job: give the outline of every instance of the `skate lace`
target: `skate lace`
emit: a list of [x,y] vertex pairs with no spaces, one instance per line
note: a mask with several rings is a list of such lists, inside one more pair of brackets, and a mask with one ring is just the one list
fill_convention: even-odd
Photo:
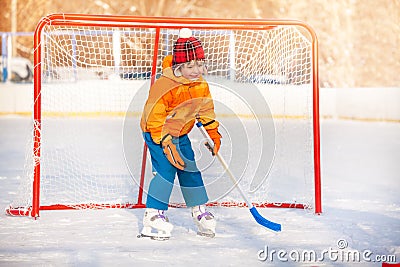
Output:
[[206,220],[210,220],[210,219],[214,218],[213,214],[207,211],[197,216],[198,221],[199,221],[204,217],[206,217]]
[[207,211],[206,211],[204,206],[198,206],[197,208],[192,210],[192,216],[195,217],[199,222],[204,216],[206,220],[210,220],[214,218],[214,216],[211,212]]
[[161,219],[167,222],[169,222],[168,217],[164,215],[164,211],[158,211],[158,214],[153,216],[152,216],[150,220],[153,221],[157,219]]

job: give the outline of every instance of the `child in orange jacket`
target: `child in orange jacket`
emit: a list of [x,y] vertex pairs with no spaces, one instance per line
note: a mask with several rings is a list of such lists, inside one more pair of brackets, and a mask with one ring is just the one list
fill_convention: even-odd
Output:
[[[201,174],[197,168],[191,143],[187,135],[193,128],[196,119],[202,123],[215,144],[210,150],[214,156],[218,152],[221,142],[221,136],[218,130],[219,124],[215,119],[214,105],[207,82],[201,76],[206,73],[204,50],[200,41],[194,37],[189,29],[184,28],[180,30],[180,35],[174,45],[173,55],[165,58],[163,62],[163,72],[161,77],[151,86],[148,98],[143,111],[141,123],[144,139],[150,152],[154,176],[149,185],[143,222],[142,236],[165,239],[170,237],[173,226],[163,212],[168,209],[169,199],[173,188],[175,176],[177,175],[186,206],[191,208],[193,219],[198,228],[198,234],[213,237],[215,233],[215,220],[213,215],[204,208],[208,198]],[[156,229],[157,233],[151,232]]]

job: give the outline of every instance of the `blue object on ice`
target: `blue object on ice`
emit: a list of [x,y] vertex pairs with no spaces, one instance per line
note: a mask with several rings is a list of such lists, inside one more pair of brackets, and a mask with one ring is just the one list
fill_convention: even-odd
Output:
[[260,215],[255,207],[253,206],[250,210],[251,213],[255,219],[259,224],[264,226],[272,230],[277,232],[281,231],[281,225],[277,223],[270,221],[266,219]]

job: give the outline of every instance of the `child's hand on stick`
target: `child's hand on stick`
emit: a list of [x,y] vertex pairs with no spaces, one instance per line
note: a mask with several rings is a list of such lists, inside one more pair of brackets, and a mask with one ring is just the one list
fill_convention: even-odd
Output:
[[220,140],[222,136],[221,135],[218,131],[217,128],[216,129],[208,130],[207,131],[214,144],[209,144],[209,142],[206,142],[205,144],[208,149],[209,149],[213,156],[215,156],[218,152],[220,148],[221,144],[221,140]]

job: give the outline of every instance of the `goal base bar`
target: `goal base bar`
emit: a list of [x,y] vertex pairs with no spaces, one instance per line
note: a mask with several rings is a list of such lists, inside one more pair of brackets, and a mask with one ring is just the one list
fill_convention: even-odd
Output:
[[[129,203],[121,204],[90,204],[84,203],[86,204],[81,204],[67,205],[59,204],[43,206],[40,206],[39,210],[72,210],[95,209],[133,209],[146,208],[146,204],[133,204]],[[299,203],[269,203],[253,203],[254,207],[261,208],[285,208],[304,209],[308,209],[312,208],[308,205]],[[5,214],[11,216],[32,216],[32,207],[11,207],[11,206],[5,209]],[[249,208],[245,202],[211,202],[206,204],[206,206],[211,207],[230,207]],[[185,208],[187,205],[180,203],[171,203],[168,207],[175,208]]]
[[[267,202],[262,203],[254,202],[256,203],[252,203],[254,207],[259,208],[284,208],[305,209],[310,209],[311,207],[312,206],[304,204],[298,203],[293,203],[273,202],[275,203]],[[211,207],[230,207],[249,208],[246,202],[210,202],[206,204],[206,206]],[[174,203],[169,205],[171,207],[181,208],[182,207],[187,207],[183,204],[178,203]]]
[[[130,203],[120,204],[110,204],[88,203],[83,204],[70,204],[72,205],[57,204],[44,206],[40,206],[39,209],[40,211],[47,210],[82,210],[93,209],[97,210],[102,209],[127,209],[146,208],[145,204],[134,204]],[[37,217],[32,215],[32,207],[8,207],[5,211],[6,215],[15,216],[28,216]]]

